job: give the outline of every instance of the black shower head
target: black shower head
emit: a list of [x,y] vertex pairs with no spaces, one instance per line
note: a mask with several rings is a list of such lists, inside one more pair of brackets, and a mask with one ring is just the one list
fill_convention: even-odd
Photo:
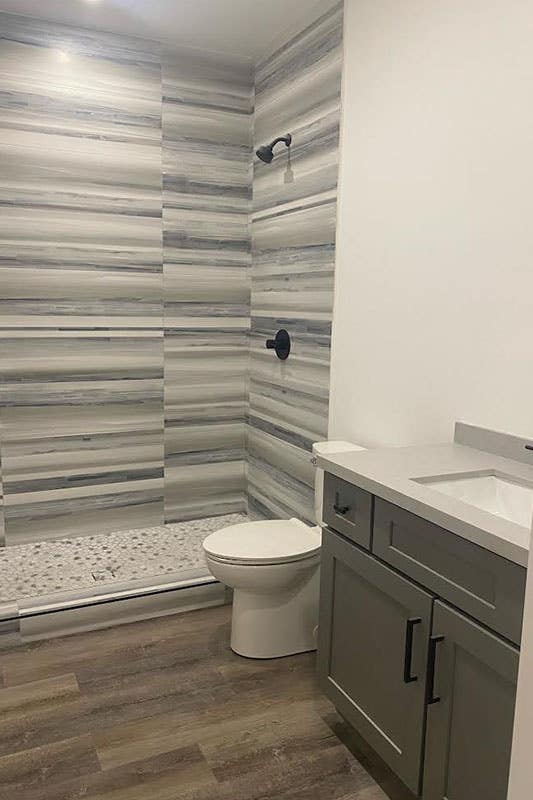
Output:
[[256,152],[257,156],[264,162],[268,164],[272,162],[274,155],[273,151],[272,146],[266,146],[266,145],[258,148]]
[[291,145],[292,139],[291,133],[285,136],[277,137],[268,145],[261,146],[257,149],[256,154],[264,163],[270,164],[274,158],[274,154],[273,150],[276,144],[280,142],[284,142],[288,148]]

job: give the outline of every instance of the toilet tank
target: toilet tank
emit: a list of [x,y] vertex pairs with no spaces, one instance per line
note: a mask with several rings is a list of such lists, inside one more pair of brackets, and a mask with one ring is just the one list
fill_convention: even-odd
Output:
[[[344,452],[365,450],[366,448],[355,444],[343,441],[325,441],[313,443],[311,462],[316,466],[318,455],[330,455]],[[323,526],[322,514],[324,474],[323,470],[317,467],[315,471],[315,518],[317,525]]]

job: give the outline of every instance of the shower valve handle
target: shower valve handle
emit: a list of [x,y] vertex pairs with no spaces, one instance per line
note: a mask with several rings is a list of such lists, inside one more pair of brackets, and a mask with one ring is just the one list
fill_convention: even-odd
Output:
[[290,352],[291,346],[290,336],[285,329],[281,329],[276,334],[274,339],[266,339],[266,348],[275,350],[277,356],[280,360],[284,360],[288,358]]

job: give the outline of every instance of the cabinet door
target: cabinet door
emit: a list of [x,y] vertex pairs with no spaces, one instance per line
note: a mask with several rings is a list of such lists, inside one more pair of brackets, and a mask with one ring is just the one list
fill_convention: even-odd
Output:
[[321,575],[321,599],[319,633],[319,675],[322,688],[341,713],[390,766],[415,794],[419,792],[425,715],[425,696],[427,653],[431,622],[432,596],[397,574],[373,557],[329,530],[324,530]]
[[433,679],[430,663],[430,693],[428,710],[423,800],[506,800],[513,727],[516,686],[519,658],[518,650],[439,601],[435,605],[430,657],[435,656]]

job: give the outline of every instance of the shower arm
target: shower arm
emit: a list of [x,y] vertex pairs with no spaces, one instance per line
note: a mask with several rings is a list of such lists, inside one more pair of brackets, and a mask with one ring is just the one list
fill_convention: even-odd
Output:
[[291,146],[292,141],[292,137],[290,133],[285,136],[280,136],[273,140],[270,145],[270,148],[273,149],[277,143],[284,142],[287,147]]

